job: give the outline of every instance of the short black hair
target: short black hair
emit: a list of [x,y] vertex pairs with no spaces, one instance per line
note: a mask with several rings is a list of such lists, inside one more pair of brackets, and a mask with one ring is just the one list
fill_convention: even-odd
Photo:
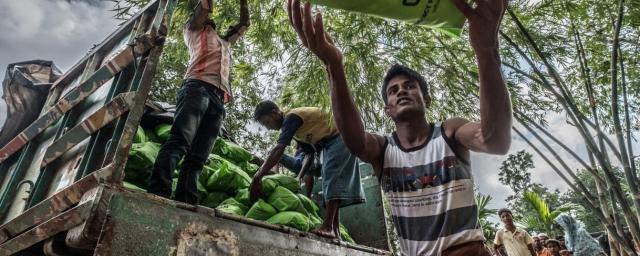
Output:
[[397,76],[402,75],[407,76],[409,79],[417,81],[421,90],[423,95],[429,95],[428,85],[424,77],[414,70],[406,66],[399,64],[394,64],[387,72],[384,78],[383,83],[381,90],[382,97],[386,106],[387,102],[387,93],[386,91],[390,80]]
[[256,105],[253,116],[254,120],[258,120],[263,116],[270,114],[274,110],[279,110],[279,108],[275,102],[268,100],[264,100],[262,101]]
[[503,213],[508,213],[512,216],[513,216],[512,212],[510,212],[512,211],[506,208],[501,208],[503,209],[499,209],[498,213],[498,217],[501,217]]
[[550,244],[554,243],[558,246],[560,246],[560,242],[557,240],[553,239],[549,239],[545,242],[545,246],[548,247]]

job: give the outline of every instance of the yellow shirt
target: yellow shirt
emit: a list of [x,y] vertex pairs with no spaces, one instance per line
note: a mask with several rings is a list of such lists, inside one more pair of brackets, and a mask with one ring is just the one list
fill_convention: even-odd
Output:
[[504,245],[507,253],[510,256],[531,256],[531,253],[528,248],[528,244],[533,244],[533,240],[529,234],[525,231],[517,227],[514,232],[509,231],[503,228],[496,233],[494,244],[499,245]]
[[303,122],[296,132],[294,136],[295,139],[304,143],[311,144],[317,144],[320,140],[334,136],[338,134],[338,131],[333,123],[329,114],[316,107],[303,107],[291,109],[284,114],[294,114],[300,117]]

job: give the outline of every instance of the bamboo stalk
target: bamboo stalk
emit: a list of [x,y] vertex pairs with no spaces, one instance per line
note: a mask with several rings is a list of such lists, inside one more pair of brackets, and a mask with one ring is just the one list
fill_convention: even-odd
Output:
[[592,165],[589,165],[572,150],[558,139],[550,133],[543,127],[532,120],[522,112],[514,108],[514,112],[519,115],[520,118],[524,118],[527,122],[533,124],[536,128],[544,133],[548,137],[560,146],[566,151],[574,157],[588,172],[592,174],[594,178],[603,183],[606,182],[599,175]]
[[[516,128],[512,126],[512,128],[523,140],[529,144],[534,151],[543,158],[560,177],[575,191],[582,195],[584,197],[576,187],[569,181],[550,160],[546,155],[542,153],[538,147],[534,144]],[[619,235],[616,231],[616,229],[611,222],[607,219],[599,209],[588,200],[587,201],[587,206],[605,226],[608,233],[617,241],[625,241]],[[626,252],[631,253],[635,255],[633,251],[633,245],[629,245],[628,243],[620,243]]]
[[[519,30],[527,40],[536,53],[541,59],[543,63],[550,73],[556,84],[560,90],[560,93],[564,102],[562,101],[566,111],[572,119],[590,149],[594,151],[594,154],[602,166],[607,180],[609,184],[607,185],[615,184],[616,180],[609,162],[604,160],[601,152],[597,151],[592,137],[586,134],[590,134],[586,129],[585,120],[587,119],[582,115],[573,102],[568,96],[567,91],[565,91],[564,82],[553,66],[548,61],[545,56],[536,43],[532,38],[526,29],[512,11],[508,8],[508,12],[512,19],[516,24]],[[615,186],[609,186],[613,191],[621,206],[624,213],[625,219],[630,228],[634,238],[640,237],[640,230],[637,217],[632,217],[634,215],[619,185]],[[531,66],[535,69],[538,67]]]
[[[620,122],[618,100],[618,60],[618,55],[620,46],[619,39],[624,13],[624,0],[619,0],[619,5],[617,19],[615,25],[614,39],[612,47],[611,60],[611,105],[614,130],[618,144],[622,157],[622,164],[625,176],[631,192],[634,205],[636,209],[636,221],[640,221],[640,193],[636,181],[635,175],[633,175],[628,157],[625,141],[622,134],[622,128]],[[640,241],[640,232],[632,232],[636,240]],[[638,229],[638,227],[631,227],[631,229]]]

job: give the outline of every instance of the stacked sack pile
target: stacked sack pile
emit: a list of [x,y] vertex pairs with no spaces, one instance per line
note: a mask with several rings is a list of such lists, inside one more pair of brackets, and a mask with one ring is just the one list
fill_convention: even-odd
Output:
[[[302,231],[309,231],[318,228],[321,224],[320,209],[314,201],[299,192],[300,184],[296,178],[282,174],[268,175],[263,178],[261,187],[262,197],[255,204],[250,201],[248,188],[254,175],[260,167],[251,163],[253,156],[250,152],[234,143],[218,138],[210,155],[199,177],[198,188],[200,205],[217,209],[225,213],[244,216],[252,219],[264,221],[272,224],[289,226]],[[163,124],[158,126],[152,131],[143,129],[139,127],[129,154],[129,158],[125,170],[125,179],[124,186],[134,190],[144,191],[147,186],[155,160],[162,143],[168,139],[171,126]],[[355,243],[344,226],[340,224],[341,237],[348,242]],[[174,173],[172,192],[175,191],[180,163]]]

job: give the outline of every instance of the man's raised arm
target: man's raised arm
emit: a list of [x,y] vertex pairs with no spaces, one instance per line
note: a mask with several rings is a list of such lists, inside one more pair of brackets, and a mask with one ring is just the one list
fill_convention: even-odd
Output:
[[209,13],[211,12],[211,0],[200,0],[196,6],[194,12],[189,19],[187,23],[187,29],[194,31],[202,30],[204,26],[207,21]]
[[384,140],[381,136],[374,135],[365,131],[361,116],[356,107],[346,82],[342,54],[333,43],[329,34],[324,31],[321,13],[317,13],[313,19],[310,3],[306,3],[302,9],[299,0],[288,0],[288,8],[289,18],[303,45],[312,51],[316,56],[320,58],[327,68],[331,89],[331,95],[332,109],[337,127],[347,148],[355,155],[365,162],[373,163],[377,163]]
[[242,37],[250,25],[250,17],[248,5],[247,0],[240,0],[240,15],[239,22],[235,25],[229,28],[224,37],[224,39],[233,44],[241,37]]
[[454,139],[469,150],[495,154],[505,154],[509,149],[511,141],[512,112],[510,98],[500,68],[501,63],[498,48],[498,32],[501,20],[507,5],[506,0],[497,0],[477,1],[477,5],[474,9],[463,0],[453,0],[458,8],[469,19],[469,26],[470,42],[475,52],[478,64],[480,85],[480,112],[481,118],[480,122],[469,122],[461,118],[448,119],[445,124],[445,129],[453,134]]

